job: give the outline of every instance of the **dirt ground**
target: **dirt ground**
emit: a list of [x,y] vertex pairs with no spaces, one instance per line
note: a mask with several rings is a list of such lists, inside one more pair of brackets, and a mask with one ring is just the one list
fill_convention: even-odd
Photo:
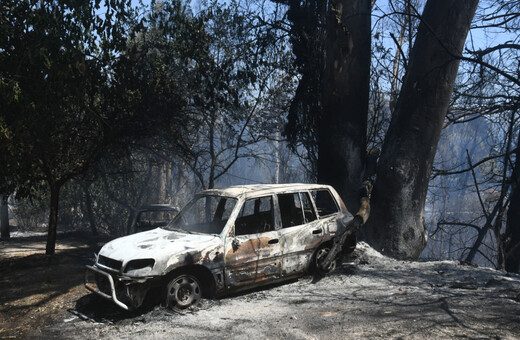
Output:
[[352,258],[343,260],[334,273],[320,279],[309,276],[289,282],[215,300],[204,300],[200,306],[178,313],[156,306],[150,306],[139,312],[126,312],[88,292],[83,286],[84,264],[91,263],[94,254],[105,240],[95,240],[76,236],[59,239],[57,255],[50,257],[43,256],[45,241],[43,237],[15,239],[0,243],[0,338],[91,339],[198,339],[202,338],[251,339],[422,339],[427,338],[520,339],[520,275],[512,275],[486,268],[477,268],[450,261],[432,262],[414,262],[396,261],[382,256],[362,242]]
[[71,315],[68,311],[74,309],[77,301],[87,293],[83,286],[84,264],[92,262],[94,252],[99,250],[100,246],[108,240],[96,240],[87,237],[59,235],[56,250],[56,256],[44,256],[46,236],[16,237],[0,243],[0,339],[23,338],[36,334],[50,325],[62,323],[64,317]]

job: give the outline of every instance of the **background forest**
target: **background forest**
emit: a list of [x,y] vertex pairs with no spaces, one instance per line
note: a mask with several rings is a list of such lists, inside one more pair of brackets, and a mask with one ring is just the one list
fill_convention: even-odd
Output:
[[[48,231],[47,254],[54,253],[56,232],[82,231],[95,234],[124,235],[139,206],[160,202],[182,207],[197,190],[232,185],[258,183],[319,182],[331,184],[339,191],[351,212],[357,210],[357,191],[363,179],[375,179],[371,219],[362,237],[396,258],[456,259],[519,272],[520,252],[520,122],[519,103],[520,79],[520,1],[474,0],[227,1],[155,1],[138,3],[124,0],[100,1],[34,1],[4,0],[0,6],[0,187],[2,194],[2,237],[7,238],[10,231]],[[380,152],[377,170],[369,169],[369,161]],[[390,234],[388,245],[380,239]]]

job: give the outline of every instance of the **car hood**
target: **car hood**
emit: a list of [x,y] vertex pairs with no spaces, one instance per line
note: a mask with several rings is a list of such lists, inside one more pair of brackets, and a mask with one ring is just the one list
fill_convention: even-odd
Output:
[[[128,261],[135,259],[154,259],[156,265],[153,271],[162,271],[173,265],[177,262],[190,261],[185,258],[191,256],[191,264],[197,263],[200,257],[209,257],[211,252],[219,252],[215,250],[222,244],[220,237],[213,235],[190,234],[182,232],[172,231],[159,228],[152,230],[143,232],[119,238],[112,241],[103,246],[98,255],[122,262],[123,269]],[[188,255],[183,257],[180,255]]]

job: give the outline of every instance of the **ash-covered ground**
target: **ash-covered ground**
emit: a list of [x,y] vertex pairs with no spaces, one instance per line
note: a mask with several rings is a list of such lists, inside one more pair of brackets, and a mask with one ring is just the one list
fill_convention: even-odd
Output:
[[386,338],[419,339],[473,338],[520,339],[520,276],[489,269],[462,265],[452,261],[430,262],[409,262],[392,260],[381,255],[364,243],[359,243],[353,256],[343,261],[332,274],[320,279],[307,276],[298,280],[216,300],[205,300],[197,307],[180,313],[172,312],[161,307],[153,307],[139,313],[124,312],[109,302],[88,293],[76,300],[73,308],[61,311],[57,322],[27,335],[29,337],[67,339],[246,339],[360,339]]

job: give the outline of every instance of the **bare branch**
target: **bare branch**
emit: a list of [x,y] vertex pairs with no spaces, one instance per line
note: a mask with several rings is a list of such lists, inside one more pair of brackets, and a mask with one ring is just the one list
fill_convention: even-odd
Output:
[[434,174],[432,178],[439,176],[452,175],[459,174],[474,170],[477,167],[488,161],[506,156],[508,156],[520,150],[520,146],[508,152],[496,155],[488,156],[473,164],[469,167],[461,170],[452,171],[442,170],[433,170]]

